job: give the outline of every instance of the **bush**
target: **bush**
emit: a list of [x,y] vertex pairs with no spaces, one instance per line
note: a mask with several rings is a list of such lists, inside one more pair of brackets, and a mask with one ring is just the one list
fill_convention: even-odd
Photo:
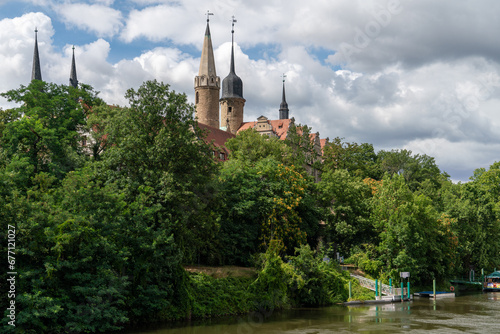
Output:
[[334,303],[345,301],[348,297],[348,291],[346,285],[349,277],[344,277],[339,270],[337,265],[332,261],[327,262],[323,261],[323,253],[318,253],[310,249],[310,245],[304,245],[296,249],[296,256],[290,258],[290,264],[294,274],[290,276],[290,295],[295,304],[299,305],[316,306],[328,305]]
[[190,275],[190,283],[193,300],[192,317],[197,318],[205,318],[209,317],[233,315],[245,313],[252,311],[254,306],[253,300],[254,298],[253,294],[249,291],[249,287],[252,282],[252,278],[234,278],[230,277],[217,279],[202,273]]
[[354,264],[361,270],[370,276],[374,277],[378,277],[381,271],[382,262],[378,260],[373,260],[369,257],[372,255],[373,247],[372,245],[365,245],[366,251],[360,248],[356,248],[353,253],[345,262],[346,263]]
[[259,308],[269,310],[285,308],[288,304],[288,286],[290,271],[283,262],[279,254],[284,245],[280,241],[273,240],[265,253],[261,255],[261,260],[262,268],[259,273],[257,278],[250,287],[252,292],[256,296],[255,302],[259,304]]

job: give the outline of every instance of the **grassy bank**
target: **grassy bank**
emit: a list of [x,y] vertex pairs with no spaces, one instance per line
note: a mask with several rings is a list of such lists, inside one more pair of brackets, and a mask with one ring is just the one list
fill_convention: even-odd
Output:
[[321,255],[306,246],[299,249],[296,256],[291,258],[285,263],[277,253],[272,249],[262,256],[260,267],[256,269],[237,267],[185,267],[189,274],[189,282],[192,300],[190,318],[206,318],[242,314],[255,311],[270,310],[306,306],[312,307],[326,306],[343,302],[348,300],[348,285],[351,280],[353,294],[351,300],[363,300],[374,299],[374,293],[360,286],[357,280],[351,278],[348,271],[341,271],[337,264],[324,262]]

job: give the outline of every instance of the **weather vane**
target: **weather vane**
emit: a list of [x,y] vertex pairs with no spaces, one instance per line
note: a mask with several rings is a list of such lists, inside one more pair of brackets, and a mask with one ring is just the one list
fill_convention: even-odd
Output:
[[234,23],[238,22],[237,21],[235,18],[234,14],[232,17],[232,21],[231,19],[232,23],[232,33],[234,33]]
[[210,15],[214,15],[215,14],[211,13],[208,9],[206,14],[207,18],[207,22],[209,22],[209,17]]
[[282,76],[283,82],[285,82],[285,78],[287,77],[285,73],[283,73]]

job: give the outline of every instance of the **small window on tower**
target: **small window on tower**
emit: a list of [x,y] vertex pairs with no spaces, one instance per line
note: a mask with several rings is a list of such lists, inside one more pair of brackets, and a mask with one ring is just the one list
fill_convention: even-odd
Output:
[[196,104],[200,103],[199,102],[199,92],[196,92],[195,101]]
[[211,82],[214,83],[214,78],[211,78]]
[[232,107],[228,107],[228,113],[231,113],[232,111]]

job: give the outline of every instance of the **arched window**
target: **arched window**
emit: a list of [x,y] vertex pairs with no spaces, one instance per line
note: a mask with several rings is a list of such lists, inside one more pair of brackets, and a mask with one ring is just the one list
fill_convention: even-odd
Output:
[[196,92],[195,99],[195,104],[198,104],[199,102],[199,92]]

